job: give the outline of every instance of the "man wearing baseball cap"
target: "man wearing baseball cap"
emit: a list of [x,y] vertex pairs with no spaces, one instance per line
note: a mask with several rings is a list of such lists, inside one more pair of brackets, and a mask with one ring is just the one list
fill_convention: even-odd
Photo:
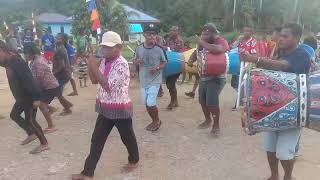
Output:
[[211,133],[214,137],[218,135],[220,131],[219,121],[220,115],[219,100],[219,96],[226,82],[226,73],[218,76],[212,76],[204,74],[203,71],[205,64],[206,59],[202,58],[208,53],[218,54],[225,53],[229,48],[227,41],[223,38],[218,35],[219,32],[216,27],[213,23],[206,23],[202,29],[201,36],[196,39],[198,46],[197,50],[191,55],[189,62],[191,64],[195,61],[197,61],[199,72],[200,77],[199,96],[199,101],[202,107],[203,112],[205,117],[205,121],[198,126],[202,129],[210,128],[212,121],[211,115],[214,119]]
[[140,45],[136,49],[134,60],[134,64],[139,66],[139,76],[140,80],[141,92],[142,99],[146,107],[148,113],[152,120],[152,122],[146,128],[147,131],[156,131],[160,128],[161,124],[158,113],[157,102],[157,97],[160,86],[162,82],[162,69],[164,68],[167,61],[165,53],[161,47],[156,43],[156,39],[159,29],[156,25],[152,24],[148,24],[144,26],[144,32],[145,42]]
[[104,59],[100,62],[92,55],[92,48],[89,48],[88,69],[90,78],[93,84],[98,84],[97,88],[96,111],[98,115],[95,128],[92,136],[90,152],[85,162],[83,171],[79,174],[72,175],[72,179],[77,180],[92,180],[96,166],[103,150],[107,138],[114,126],[118,129],[122,141],[126,147],[129,154],[128,160],[128,164],[123,167],[124,172],[129,172],[138,167],[139,155],[137,143],[134,131],[132,125],[132,103],[128,93],[130,78],[129,66],[125,58],[121,56],[122,45],[122,41],[120,37],[117,33],[110,31],[103,34],[101,45],[100,43],[101,53]]

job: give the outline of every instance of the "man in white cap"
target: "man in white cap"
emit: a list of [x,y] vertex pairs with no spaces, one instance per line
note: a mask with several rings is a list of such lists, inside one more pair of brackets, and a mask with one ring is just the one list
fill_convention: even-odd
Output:
[[95,128],[92,136],[91,143],[90,153],[86,159],[83,171],[79,174],[72,175],[72,180],[92,180],[96,166],[99,160],[107,138],[114,126],[118,129],[122,141],[126,147],[129,154],[128,163],[123,169],[125,172],[129,172],[137,168],[139,157],[138,147],[134,131],[132,125],[132,103],[128,93],[130,78],[129,67],[126,59],[121,56],[122,42],[121,38],[117,33],[110,31],[103,34],[101,45],[100,43],[101,53],[104,59],[99,62],[92,54],[92,48],[89,48],[88,69],[90,78],[93,84],[98,84],[98,89],[96,103],[96,112],[99,114],[97,119]]

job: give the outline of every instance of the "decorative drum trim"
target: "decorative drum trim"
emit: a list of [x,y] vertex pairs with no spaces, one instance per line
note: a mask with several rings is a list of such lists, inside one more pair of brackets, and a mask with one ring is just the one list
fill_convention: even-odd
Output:
[[228,53],[225,53],[226,59],[226,73],[230,72],[229,71],[230,65],[230,61]]
[[299,74],[299,78],[300,88],[299,86],[300,94],[300,102],[299,100],[300,106],[300,126],[302,127],[306,126],[307,116],[307,75],[305,74]]

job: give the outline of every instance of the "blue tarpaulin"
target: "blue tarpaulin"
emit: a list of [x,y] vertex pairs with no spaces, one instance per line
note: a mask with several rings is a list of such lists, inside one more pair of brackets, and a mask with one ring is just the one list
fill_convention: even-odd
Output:
[[142,28],[141,24],[129,24],[129,32],[132,33],[142,33],[143,32],[143,28]]

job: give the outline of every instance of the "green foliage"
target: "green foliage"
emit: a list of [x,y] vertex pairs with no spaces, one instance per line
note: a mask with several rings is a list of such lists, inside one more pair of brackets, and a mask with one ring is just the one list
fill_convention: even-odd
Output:
[[[123,38],[125,34],[126,34],[128,29],[127,22],[127,15],[124,9],[120,4],[115,1],[111,0],[96,0],[96,4],[98,9],[100,21],[101,21],[102,29],[112,30],[117,32],[121,34]],[[74,5],[74,16],[73,27],[72,31],[74,35],[78,35],[81,30],[84,30],[85,34],[90,34],[91,32],[91,25],[90,14],[87,10],[87,5],[84,0],[81,4],[80,2]]]
[[[158,18],[162,21],[163,30],[167,33],[171,25],[177,25],[181,27],[184,36],[191,36],[198,32],[203,24],[207,22],[215,22],[220,30],[229,32],[236,29],[241,30],[244,25],[251,25],[258,29],[263,28],[271,29],[284,23],[293,21],[302,24],[308,30],[316,32],[320,31],[320,0],[237,0],[235,23],[235,29],[233,29],[233,10],[234,0],[117,0],[121,3],[127,4],[149,14]],[[80,28],[90,28],[89,14],[86,12],[85,0],[0,0],[0,28],[3,28],[2,21],[5,20],[10,24],[25,24],[30,20],[31,12],[34,11],[35,15],[45,12],[57,12],[68,16],[75,15],[78,22],[75,23],[74,33],[77,33]],[[120,32],[122,36],[127,33],[126,19],[126,15],[121,6],[119,6],[116,0],[96,0],[103,27],[115,31]],[[296,10],[295,8],[295,2],[298,2]],[[262,2],[262,7],[260,10],[260,2]],[[86,29],[88,34],[91,29]]]

